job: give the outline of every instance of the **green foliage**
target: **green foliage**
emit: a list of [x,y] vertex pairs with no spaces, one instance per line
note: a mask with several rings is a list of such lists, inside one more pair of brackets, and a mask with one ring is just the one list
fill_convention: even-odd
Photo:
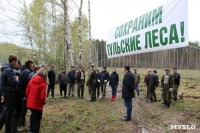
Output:
[[18,46],[14,44],[5,42],[6,43],[0,43],[0,54],[1,52],[0,56],[0,60],[2,60],[5,62],[3,63],[8,63],[8,56],[12,54],[14,54],[18,56],[18,57],[22,62],[23,63],[24,63],[26,59],[30,57],[30,53],[31,53],[30,49],[25,49],[22,47]]
[[189,45],[192,46],[200,48],[200,42],[196,41],[197,42],[191,42],[190,40]]

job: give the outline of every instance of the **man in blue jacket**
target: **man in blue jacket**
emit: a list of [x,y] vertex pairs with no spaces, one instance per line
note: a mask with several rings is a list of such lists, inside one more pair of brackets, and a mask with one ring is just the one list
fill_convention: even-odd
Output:
[[105,99],[106,91],[106,87],[107,83],[109,80],[109,73],[106,71],[106,67],[103,67],[103,71],[99,74],[98,81],[99,82],[101,87],[102,99],[104,100]]
[[68,94],[69,98],[72,90],[72,97],[74,97],[75,92],[75,88],[76,74],[75,67],[73,66],[72,65],[71,70],[68,74],[69,85],[68,88]]
[[129,121],[131,120],[132,106],[132,98],[136,97],[135,96],[135,88],[136,90],[135,81],[135,77],[133,73],[131,72],[130,71],[130,66],[125,66],[124,69],[125,74],[123,79],[122,94],[122,99],[124,99],[124,103],[126,107],[127,111],[126,117],[125,115],[122,119],[124,121]]
[[51,90],[51,95],[53,99],[54,97],[54,90],[56,77],[56,73],[55,72],[56,66],[52,65],[51,69],[48,73],[49,83],[47,93],[47,99]]
[[13,70],[17,63],[17,56],[15,55],[10,55],[8,59],[9,63],[10,64],[5,65],[1,70],[2,74],[2,90],[5,100],[6,113],[5,122],[5,132],[7,133],[11,133],[12,131],[11,127],[13,112],[14,114],[15,97],[15,92],[19,82],[19,80],[18,76],[15,75]]
[[26,118],[27,108],[26,104],[27,102],[25,94],[26,90],[26,88],[29,82],[29,78],[28,78],[30,73],[32,72],[32,69],[31,69],[33,66],[34,61],[32,59],[28,59],[25,61],[25,65],[23,67],[22,65],[21,74],[22,85],[23,95],[23,100],[22,109],[20,117],[20,126],[21,126],[25,127],[25,123],[26,119],[24,118]]

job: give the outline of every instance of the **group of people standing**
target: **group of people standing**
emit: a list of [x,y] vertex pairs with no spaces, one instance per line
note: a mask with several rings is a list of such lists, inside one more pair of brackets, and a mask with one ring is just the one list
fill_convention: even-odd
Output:
[[[23,66],[19,60],[16,55],[10,55],[8,59],[9,63],[4,66],[1,70],[0,88],[1,104],[0,109],[4,108],[5,114],[3,118],[2,116],[3,121],[0,121],[0,127],[1,129],[5,122],[5,132],[8,133],[19,132],[18,126],[25,126],[27,109],[31,111],[29,131],[35,133],[39,132],[40,128],[40,123],[42,116],[43,107],[46,103],[46,99],[48,99],[50,92],[53,99],[54,97],[54,90],[56,82],[56,66],[52,66],[50,71],[47,73],[45,65],[39,66],[41,65],[33,66],[34,62],[31,58],[27,60]],[[86,83],[84,67],[80,65],[80,68],[77,72],[74,66],[71,67],[71,71],[67,72],[64,66],[61,71],[58,75],[58,81],[60,84],[60,96],[63,97],[63,90],[64,92],[64,98],[75,97],[75,86],[77,82],[77,95],[79,99],[84,99],[84,91],[85,83],[88,88],[89,93],[91,98],[90,101],[93,102],[100,96],[100,90],[102,95],[101,99],[105,101],[107,82],[112,90],[112,96],[110,100],[115,101],[117,94],[117,89],[119,85],[119,75],[114,67],[111,76],[104,66],[102,71],[95,70],[94,65],[90,65],[90,68],[88,78]],[[134,98],[136,93],[139,97],[140,95],[139,86],[141,77],[136,68],[133,69],[134,72],[132,73],[129,66],[125,66],[124,69],[125,74],[123,79],[122,86],[122,97],[127,110],[126,116],[122,117],[122,120],[127,121],[131,120],[132,104],[132,98]],[[173,93],[173,99],[176,103],[177,97],[177,91],[180,84],[180,74],[178,73],[176,68],[172,68],[174,73],[171,75],[169,69],[165,69],[165,74],[161,80],[161,87],[164,107],[169,108],[171,103]],[[147,95],[150,101],[150,102],[157,101],[157,99],[155,91],[159,84],[159,80],[156,69],[153,72],[153,74],[149,68],[147,76],[145,74],[144,82],[147,87]]]
[[[74,66],[71,67],[71,72],[70,70],[67,74],[66,69],[64,66],[58,76],[58,81],[60,84],[60,95],[62,98],[62,93],[64,90],[64,98],[74,97],[75,93],[75,86],[77,83],[77,94],[79,99],[84,99],[85,82],[88,89],[89,93],[91,97],[90,101],[93,102],[100,96],[100,92],[101,90],[102,97],[101,99],[105,100],[107,83],[109,82],[109,86],[111,86],[112,90],[112,96],[111,100],[116,100],[117,86],[118,88],[119,80],[119,76],[117,73],[115,68],[114,67],[113,72],[110,76],[106,69],[106,67],[103,67],[103,69],[100,73],[99,70],[94,70],[94,65],[92,65],[91,64],[87,82],[86,81],[84,67],[82,66],[79,67],[81,68],[77,71],[76,71]],[[55,74],[50,74],[49,73],[51,73],[50,71],[54,71],[54,73],[55,73],[55,70],[51,69],[48,73],[48,75],[49,79],[54,79],[53,81],[54,85],[52,88],[54,88],[55,85]],[[50,80],[50,82],[49,86],[52,85]],[[47,99],[48,97],[48,90],[47,92]],[[68,97],[67,94],[67,90],[68,92]]]
[[40,128],[40,122],[42,117],[42,113],[43,107],[46,103],[46,85],[48,84],[48,80],[46,68],[45,66],[34,66],[34,62],[31,58],[26,60],[24,65],[21,64],[21,62],[16,55],[11,55],[7,58],[9,63],[2,67],[1,72],[0,86],[1,104],[1,109],[5,112],[1,112],[0,125],[0,129],[2,128],[5,123],[5,132],[8,133],[14,133],[22,130],[18,129],[18,127],[25,127],[26,123],[26,116],[28,108],[31,111],[29,132],[30,131],[31,132],[38,133]]
[[[173,101],[176,102],[177,100],[178,89],[180,85],[180,75],[178,71],[177,73],[177,68],[173,68],[173,74],[170,74],[170,69],[166,68],[165,70],[165,74],[162,77],[160,82],[161,84],[161,95],[163,99],[164,102],[161,104],[164,104],[164,107],[169,108],[170,108],[171,103],[172,99],[172,95],[173,97]],[[147,95],[151,103],[152,102],[154,101],[157,102],[157,99],[155,91],[158,86],[159,86],[159,78],[156,70],[153,70],[153,74],[150,68],[145,76],[144,81],[145,85],[146,83],[147,89]]]

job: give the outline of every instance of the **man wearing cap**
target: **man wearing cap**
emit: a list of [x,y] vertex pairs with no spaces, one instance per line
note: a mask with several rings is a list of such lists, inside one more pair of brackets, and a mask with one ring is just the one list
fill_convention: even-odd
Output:
[[76,77],[78,88],[78,98],[84,99],[84,98],[83,95],[84,97],[84,93],[85,79],[85,74],[84,67],[82,66],[80,66],[80,70],[77,72]]
[[161,90],[162,90],[164,91],[163,96],[164,101],[164,105],[166,108],[170,108],[171,101],[172,97],[173,85],[173,77],[170,73],[170,71],[167,67],[167,69],[165,69],[165,74],[162,78],[161,81]]
[[95,95],[96,91],[95,93],[96,81],[96,73],[94,69],[94,65],[92,64],[90,67],[90,71],[88,76],[88,80],[86,85],[88,86],[88,89],[91,99],[90,101],[92,102],[96,101],[96,96]]
[[134,68],[135,82],[136,90],[139,97],[139,88],[140,78],[140,74],[137,73],[137,68]]
[[151,72],[148,76],[147,81],[147,82],[149,89],[148,88],[149,92],[149,96],[150,102],[153,102],[153,96],[154,98],[154,99],[157,103],[157,99],[156,95],[155,90],[158,86],[159,80],[157,73],[156,69],[155,71],[154,69],[152,74]]
[[96,70],[96,86],[95,91],[96,93],[95,94],[97,97],[98,99],[100,92],[100,83],[98,81],[99,74],[99,70]]
[[105,99],[106,91],[106,87],[107,83],[109,80],[109,73],[106,71],[106,67],[103,67],[103,71],[99,74],[98,81],[99,82],[101,87],[102,99],[104,100]]
[[71,91],[72,93],[72,97],[74,97],[75,91],[75,84],[76,78],[75,77],[76,73],[74,65],[73,67],[72,65],[71,70],[68,74],[68,79],[69,83],[68,88],[68,95],[70,98]]
[[62,98],[62,91],[64,91],[64,98],[66,98],[67,85],[68,81],[68,76],[66,70],[66,68],[64,67],[62,67],[62,71],[59,73],[58,77],[58,81],[60,84],[60,95]]

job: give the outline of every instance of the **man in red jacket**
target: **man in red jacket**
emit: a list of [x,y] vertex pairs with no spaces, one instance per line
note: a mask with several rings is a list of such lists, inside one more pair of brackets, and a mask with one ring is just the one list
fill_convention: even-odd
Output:
[[27,103],[27,108],[31,111],[30,122],[30,132],[38,133],[40,128],[40,123],[42,116],[43,107],[46,103],[46,83],[48,82],[44,80],[47,79],[47,73],[45,69],[43,68],[42,67],[30,81],[26,89]]

